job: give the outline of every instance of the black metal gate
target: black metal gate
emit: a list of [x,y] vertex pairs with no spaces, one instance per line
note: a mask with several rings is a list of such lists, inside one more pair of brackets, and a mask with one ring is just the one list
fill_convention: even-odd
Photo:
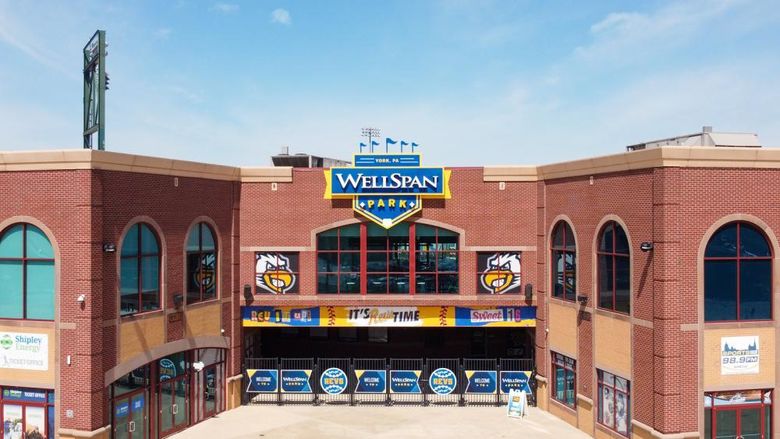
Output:
[[355,384],[354,374],[352,368],[351,359],[347,358],[320,358],[317,363],[317,370],[318,374],[315,379],[315,387],[317,390],[317,402],[320,404],[332,404],[336,403],[345,404],[353,404],[353,391]]
[[353,368],[355,379],[355,385],[352,389],[354,395],[353,400],[355,404],[387,404],[389,400],[388,395],[388,379],[389,367],[386,359],[353,359]]
[[390,359],[390,370],[388,376],[388,383],[390,404],[425,404],[425,396],[423,392],[424,385],[422,381],[422,375],[424,371],[424,366],[423,359],[418,358],[414,359]]
[[246,358],[244,370],[244,392],[243,403],[248,404],[343,404],[488,405],[499,405],[507,401],[511,389],[526,390],[533,404],[535,386],[532,377],[533,359],[431,359],[413,358],[409,359],[363,358]]
[[497,359],[464,359],[461,376],[463,380],[463,402],[467,405],[497,405],[500,403],[499,392],[500,392],[497,365]]
[[424,389],[427,404],[462,404],[461,398],[463,387],[463,381],[460,377],[460,365],[458,359],[427,359],[423,380],[425,384]]

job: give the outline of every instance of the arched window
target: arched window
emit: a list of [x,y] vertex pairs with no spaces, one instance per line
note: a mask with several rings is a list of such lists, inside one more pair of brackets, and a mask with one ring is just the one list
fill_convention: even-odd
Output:
[[122,245],[120,259],[120,315],[128,315],[136,313],[160,309],[160,246],[157,236],[149,225],[144,223],[137,223],[130,228],[124,238]]
[[553,230],[551,247],[552,259],[552,280],[553,296],[567,300],[574,301],[576,293],[576,245],[574,235],[572,229],[566,221],[559,221]]
[[54,253],[50,241],[38,227],[27,223],[18,223],[7,228],[0,235],[0,318],[42,320],[54,320],[55,296]]
[[764,234],[753,225],[743,222],[734,222],[722,226],[710,239],[705,250],[704,265],[705,321],[768,320],[772,318],[772,253],[771,248]]
[[191,229],[187,242],[186,250],[187,256],[187,303],[193,303],[213,299],[217,297],[217,268],[216,259],[217,251],[215,241],[215,235],[208,224],[201,222]]
[[360,223],[336,228],[317,234],[317,261],[318,273],[317,290],[319,294],[429,294],[458,292],[458,233],[437,227],[412,223],[401,223],[388,230],[372,223]]
[[630,254],[628,241],[625,231],[616,221],[610,221],[602,227],[599,237],[599,244],[597,252],[598,278],[598,307],[628,314],[630,310]]

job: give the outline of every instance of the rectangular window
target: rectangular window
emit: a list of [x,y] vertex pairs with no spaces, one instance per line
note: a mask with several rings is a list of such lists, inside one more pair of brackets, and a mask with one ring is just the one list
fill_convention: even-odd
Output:
[[602,425],[625,436],[629,436],[629,427],[631,418],[630,413],[630,381],[626,379],[604,371],[597,370],[598,378],[598,412],[597,421]]
[[552,391],[553,399],[563,404],[572,408],[576,408],[576,360],[554,352],[552,352],[552,365],[553,387]]
[[275,294],[280,295],[295,294],[299,293],[299,254],[290,252],[281,253],[271,252],[258,252],[255,256],[256,279],[255,294]]

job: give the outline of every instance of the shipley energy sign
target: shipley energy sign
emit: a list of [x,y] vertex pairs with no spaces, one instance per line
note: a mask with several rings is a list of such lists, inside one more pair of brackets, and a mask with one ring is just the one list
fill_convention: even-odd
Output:
[[421,210],[423,198],[432,198],[447,199],[451,197],[448,185],[451,171],[443,168],[428,168],[420,167],[420,154],[361,154],[355,156],[354,167],[325,169],[326,189],[324,197],[328,199],[352,199],[355,211],[387,229],[388,229]]

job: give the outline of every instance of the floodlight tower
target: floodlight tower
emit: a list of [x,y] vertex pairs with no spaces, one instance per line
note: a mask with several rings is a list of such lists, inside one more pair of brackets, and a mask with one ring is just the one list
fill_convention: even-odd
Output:
[[378,138],[380,135],[380,129],[376,128],[362,128],[362,136],[364,137],[368,137],[369,141],[368,144],[371,152],[373,152],[373,144],[372,142],[374,137]]
[[83,133],[83,148],[88,149],[93,149],[93,134],[97,133],[97,150],[105,150],[105,92],[108,88],[109,79],[105,69],[106,47],[106,32],[98,29],[83,49],[84,106],[83,111],[84,120]]

